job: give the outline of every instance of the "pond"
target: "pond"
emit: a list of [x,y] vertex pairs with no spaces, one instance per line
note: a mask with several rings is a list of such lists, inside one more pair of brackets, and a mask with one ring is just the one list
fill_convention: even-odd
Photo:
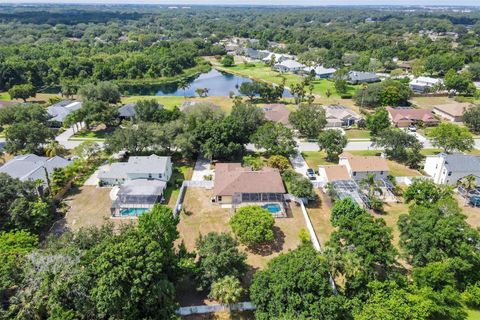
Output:
[[[179,88],[177,83],[172,83],[156,85],[145,85],[123,86],[122,89],[130,95],[146,95],[169,96],[196,96],[197,94],[194,90],[201,88],[208,88],[209,92],[208,93],[209,96],[229,96],[231,91],[236,95],[240,95],[238,90],[243,82],[252,82],[252,80],[248,78],[218,71],[218,70],[213,69],[210,71],[190,79],[189,86],[188,88],[184,89]],[[284,97],[292,97],[289,91],[285,89],[284,93]]]

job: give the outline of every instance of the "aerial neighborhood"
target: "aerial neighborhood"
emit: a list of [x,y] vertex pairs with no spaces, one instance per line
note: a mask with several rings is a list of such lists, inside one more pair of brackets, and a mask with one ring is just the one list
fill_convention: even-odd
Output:
[[23,6],[1,4],[0,25],[0,319],[14,319],[400,319],[480,319],[480,16],[479,8],[377,7],[187,6],[84,5],[54,4]]

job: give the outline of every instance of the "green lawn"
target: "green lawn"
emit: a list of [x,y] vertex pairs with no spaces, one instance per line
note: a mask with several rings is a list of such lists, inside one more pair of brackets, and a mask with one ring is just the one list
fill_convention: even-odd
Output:
[[480,320],[480,310],[470,309],[467,310],[468,315],[467,319],[470,320]]
[[338,163],[336,163],[327,161],[326,158],[326,153],[322,151],[306,151],[301,153],[310,168],[314,169],[315,171],[317,170],[319,165],[333,165]]
[[348,139],[366,139],[366,140],[371,138],[370,131],[366,130],[354,129],[348,129],[350,130],[345,130],[345,134]]
[[175,106],[179,107],[183,102],[188,101],[200,101],[212,103],[221,107],[225,112],[229,113],[233,105],[233,101],[229,97],[217,96],[212,96],[200,98],[199,97],[191,98],[187,98],[180,96],[129,96],[121,98],[123,104],[136,102],[140,100],[149,100],[153,99],[164,106],[165,108],[170,110],[174,108]]
[[165,202],[171,207],[175,206],[176,201],[178,197],[181,185],[183,181],[191,179],[193,173],[193,169],[194,163],[189,163],[181,161],[181,162],[174,163],[173,173],[169,183],[166,188],[164,194]]
[[0,100],[11,100],[10,95],[9,96],[8,92],[0,92]]
[[[223,67],[217,64],[214,66],[219,70],[251,78],[258,81],[262,81],[277,84],[281,84],[283,78],[286,78],[286,87],[289,87],[293,84],[299,83],[303,80],[302,76],[290,73],[282,73],[272,70],[271,68],[260,62],[261,63],[251,63],[245,64],[241,63],[231,67]],[[336,92],[333,81],[322,79],[313,81],[314,86],[313,93],[326,98],[325,92],[329,89],[331,96],[327,99],[332,99],[341,97]],[[348,85],[348,94],[353,94],[357,86]]]
[[380,156],[382,152],[383,151],[377,150],[352,150],[347,152],[353,155],[360,156]]
[[116,128],[110,128],[106,129],[93,131],[82,130],[74,134],[69,140],[100,140],[100,141],[105,139],[110,135],[111,135]]

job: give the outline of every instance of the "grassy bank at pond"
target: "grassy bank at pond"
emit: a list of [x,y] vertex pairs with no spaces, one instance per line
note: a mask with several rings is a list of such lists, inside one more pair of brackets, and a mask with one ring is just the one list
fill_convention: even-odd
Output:
[[[206,59],[218,70],[242,76],[248,77],[254,80],[259,81],[276,84],[281,84],[283,78],[286,78],[286,87],[289,87],[293,84],[300,83],[303,79],[303,77],[299,75],[291,73],[281,73],[273,70],[262,62],[250,63],[246,64],[242,62],[231,67],[224,67],[213,57],[207,57]],[[322,79],[313,81],[314,86],[313,93],[326,100],[325,103],[329,103],[332,104],[334,99],[339,99],[340,95],[336,92],[333,81]],[[347,94],[352,94],[355,92],[356,86],[349,85]],[[326,93],[327,89],[332,94],[327,98]]]
[[165,108],[170,110],[174,108],[175,106],[179,107],[183,103],[187,101],[191,101],[204,102],[212,103],[221,107],[221,109],[228,113],[230,112],[233,105],[233,101],[228,97],[221,96],[197,97],[187,97],[187,98],[179,96],[129,96],[122,98],[122,103],[131,103],[136,102],[140,100],[147,100],[154,99],[160,104],[164,105]]

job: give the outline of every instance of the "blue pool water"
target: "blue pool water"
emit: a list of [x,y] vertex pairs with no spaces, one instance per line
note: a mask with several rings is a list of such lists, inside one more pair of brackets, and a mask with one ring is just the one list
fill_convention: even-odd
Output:
[[281,212],[281,206],[278,204],[274,203],[270,203],[262,206],[262,208],[267,209],[270,213],[275,214]]
[[120,213],[122,217],[123,216],[138,216],[148,211],[148,209],[144,208],[129,208],[127,209],[122,209]]

